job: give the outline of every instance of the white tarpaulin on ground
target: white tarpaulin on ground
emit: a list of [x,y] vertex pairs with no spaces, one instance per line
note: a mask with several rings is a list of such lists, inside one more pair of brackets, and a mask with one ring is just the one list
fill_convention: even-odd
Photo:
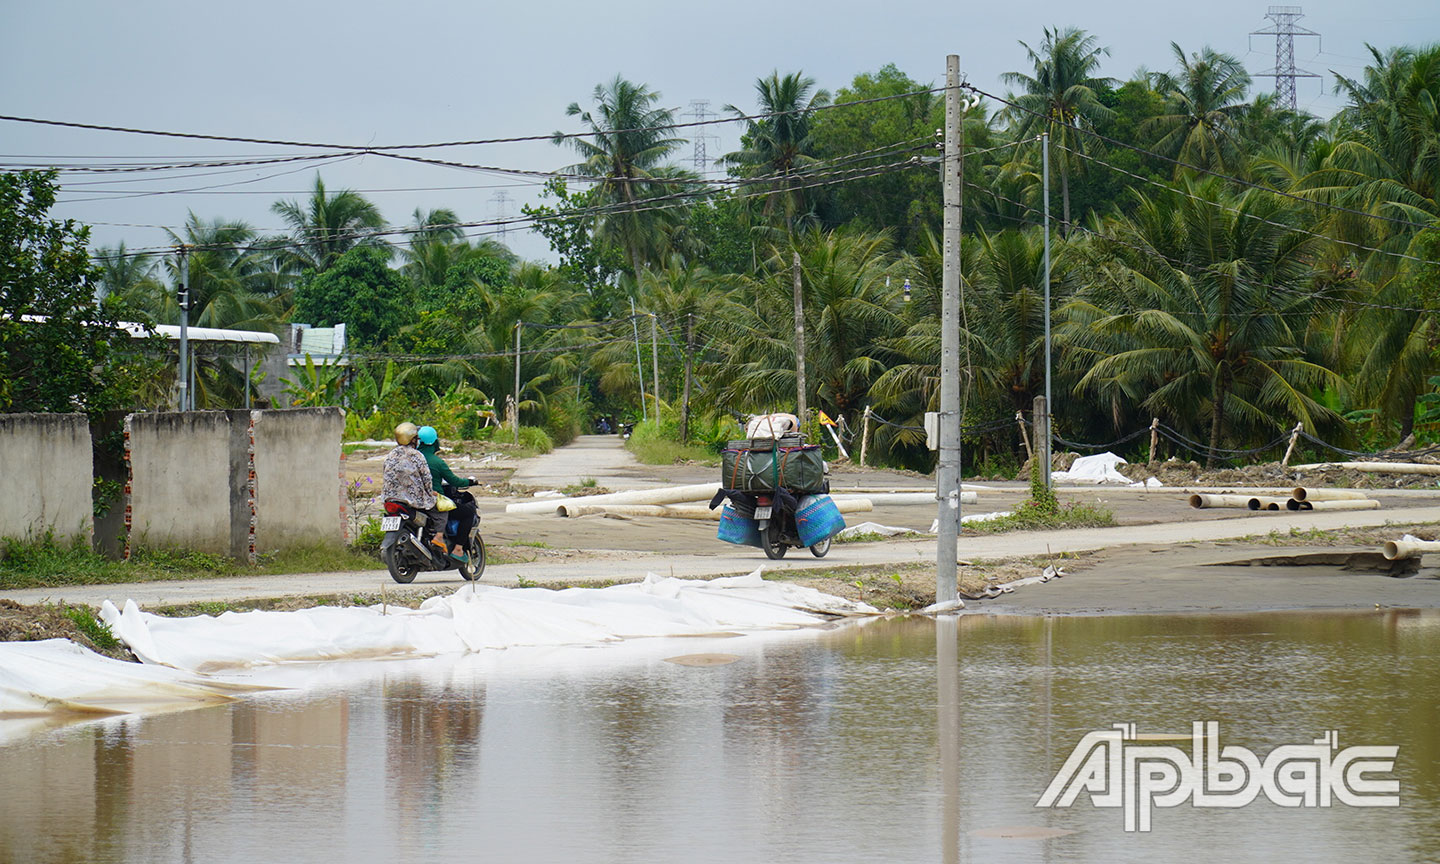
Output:
[[685,636],[719,631],[815,625],[830,615],[877,614],[873,607],[799,586],[762,580],[758,569],[749,575],[701,581],[650,576],[643,582],[601,588],[511,589],[470,584],[445,597],[429,598],[418,609],[369,607],[324,607],[288,612],[259,611],[175,619],[146,613],[130,600],[120,610],[106,600],[100,616],[143,662],[199,672],[213,672],[272,663],[427,656],[495,648],[589,644],[633,637]]
[[258,688],[202,679],[180,670],[131,663],[104,657],[63,638],[40,641],[0,643],[0,716],[63,713],[105,715],[147,710],[173,709],[227,701],[238,691]]
[[1082,485],[1095,485],[1110,484],[1117,485],[1158,487],[1162,485],[1158,479],[1151,477],[1142,482],[1132,480],[1116,470],[1115,465],[1127,464],[1126,460],[1112,453],[1107,452],[1088,456],[1078,457],[1068,471],[1053,471],[1051,475],[1052,483],[1066,483]]

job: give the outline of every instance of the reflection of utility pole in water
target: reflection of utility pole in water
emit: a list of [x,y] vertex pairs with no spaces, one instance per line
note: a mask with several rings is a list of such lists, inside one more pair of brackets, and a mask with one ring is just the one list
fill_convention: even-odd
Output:
[[960,805],[959,784],[959,737],[960,731],[958,685],[958,617],[943,614],[936,617],[936,670],[938,701],[937,715],[941,786],[942,826],[941,847],[943,864],[956,864],[959,860]]

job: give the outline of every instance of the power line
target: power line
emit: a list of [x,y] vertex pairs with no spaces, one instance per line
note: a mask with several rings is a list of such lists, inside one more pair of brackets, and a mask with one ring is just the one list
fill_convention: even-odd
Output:
[[[213,141],[377,153],[384,151],[429,149],[538,141],[562,141],[575,138],[626,134],[637,131],[661,131],[710,126],[725,123],[743,122],[793,114],[799,111],[776,111],[690,122],[665,124],[642,129],[597,130],[575,133],[557,133],[439,142],[374,146],[300,141],[158,130],[7,115],[0,115],[0,121],[152,136]],[[928,88],[905,93],[832,104],[799,110],[810,112],[840,109],[862,105],[926,95],[941,92],[945,88]]]

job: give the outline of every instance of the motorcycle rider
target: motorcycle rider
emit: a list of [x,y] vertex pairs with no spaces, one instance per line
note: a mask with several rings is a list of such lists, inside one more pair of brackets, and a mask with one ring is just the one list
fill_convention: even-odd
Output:
[[[419,428],[417,433],[418,449],[426,461],[432,482],[432,491],[442,493],[445,482],[458,490],[476,485],[477,481],[472,478],[461,478],[455,475],[442,457],[438,453],[439,445],[438,432],[432,427],[427,425]],[[463,562],[468,560],[463,538],[468,538],[475,521],[476,508],[473,496],[467,494],[455,497],[457,523],[456,538],[460,541],[449,552],[451,557]]]
[[443,555],[448,551],[443,536],[446,517],[436,508],[437,500],[433,490],[429,467],[424,456],[416,448],[418,429],[415,424],[407,421],[395,427],[394,436],[398,446],[385,457],[382,472],[382,500],[397,501],[424,513],[427,520],[421,542],[428,542]]

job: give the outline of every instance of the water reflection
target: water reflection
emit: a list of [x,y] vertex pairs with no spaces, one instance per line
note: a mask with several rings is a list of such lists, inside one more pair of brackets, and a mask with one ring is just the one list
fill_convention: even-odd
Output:
[[[519,861],[1074,861],[1190,858],[1200,849],[1216,861],[1427,859],[1440,855],[1440,737],[1433,719],[1440,702],[1440,615],[1387,612],[1340,615],[1042,618],[976,616],[876,621],[829,631],[768,634],[735,639],[643,640],[602,648],[489,652],[460,659],[275,670],[263,682],[304,685],[223,706],[43,732],[0,746],[0,861],[466,860]],[[1082,734],[1128,720],[1146,732],[1183,731],[1200,719],[1220,721],[1224,739],[1262,752],[1337,728],[1343,744],[1398,744],[1403,806],[1396,810],[1287,810],[1262,801],[1235,811],[1157,810],[1150,835],[1124,834],[1120,812],[1087,806],[1041,811],[1034,802]],[[738,655],[735,664],[702,667],[666,663],[663,658],[708,651]],[[1025,826],[1070,834],[1019,837]]]

